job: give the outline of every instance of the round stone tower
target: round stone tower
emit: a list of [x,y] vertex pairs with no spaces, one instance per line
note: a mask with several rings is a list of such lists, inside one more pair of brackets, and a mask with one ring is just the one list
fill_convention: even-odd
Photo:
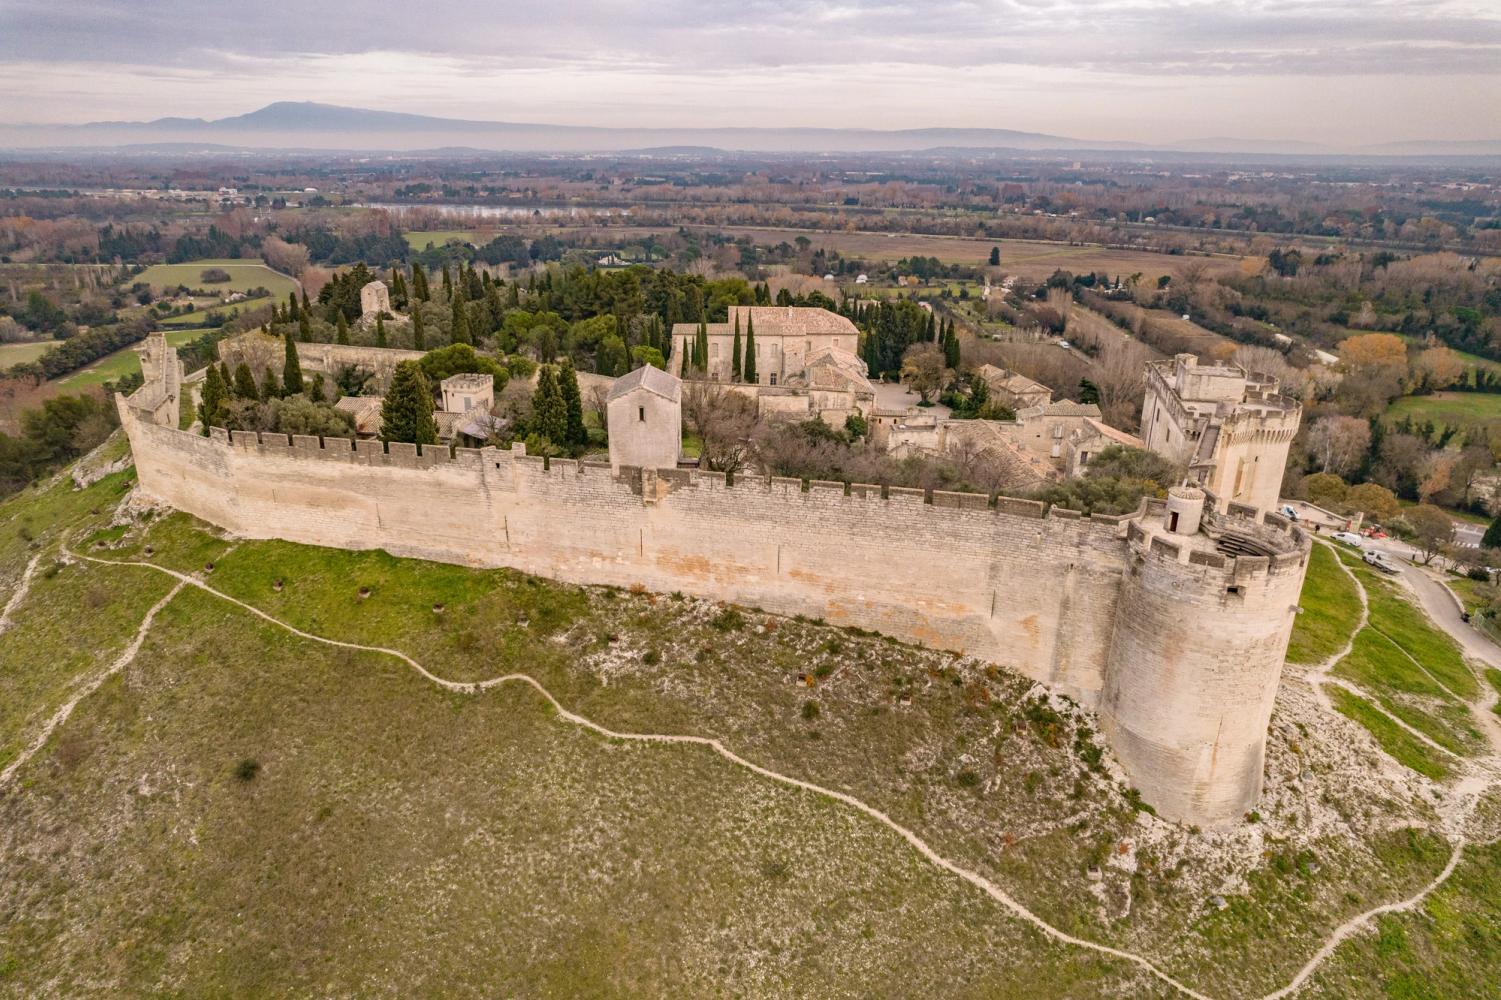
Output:
[[1258,512],[1232,504],[1228,515],[1216,514],[1201,489],[1180,486],[1165,501],[1149,501],[1145,514],[1128,524],[1128,556],[1100,701],[1101,726],[1134,785],[1159,814],[1205,827],[1237,821],[1255,805],[1261,791],[1266,734],[1310,550],[1308,536],[1275,514],[1258,521]]

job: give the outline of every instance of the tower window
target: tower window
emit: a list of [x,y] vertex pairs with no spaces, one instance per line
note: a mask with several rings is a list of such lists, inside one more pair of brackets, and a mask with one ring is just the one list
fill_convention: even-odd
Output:
[[645,413],[644,406],[640,406],[642,407],[638,407],[638,420],[644,423],[645,419]]

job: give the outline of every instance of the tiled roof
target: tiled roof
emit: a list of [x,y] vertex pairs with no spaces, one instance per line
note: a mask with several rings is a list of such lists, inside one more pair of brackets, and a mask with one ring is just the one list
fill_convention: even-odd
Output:
[[674,402],[681,398],[681,380],[675,376],[648,364],[631,372],[615,381],[610,390],[607,399],[612,400],[638,388],[643,388]]

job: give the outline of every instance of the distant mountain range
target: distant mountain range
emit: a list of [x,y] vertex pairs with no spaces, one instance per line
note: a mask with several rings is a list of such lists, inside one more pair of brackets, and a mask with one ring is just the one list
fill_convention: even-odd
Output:
[[1302,142],[1219,137],[1165,144],[1099,141],[997,128],[932,128],[889,130],[854,128],[626,128],[467,120],[303,102],[277,102],[247,114],[212,120],[172,117],[143,122],[114,121],[72,125],[0,125],[0,149],[49,149],[272,150],[404,152],[461,149],[472,152],[575,153],[714,151],[772,153],[904,153],[930,150],[1171,154],[1420,157],[1501,157],[1501,140],[1393,142],[1347,149]]

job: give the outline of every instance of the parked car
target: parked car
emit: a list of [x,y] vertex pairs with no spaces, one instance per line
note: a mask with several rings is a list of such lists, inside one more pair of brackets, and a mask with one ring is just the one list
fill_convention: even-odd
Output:
[[1299,520],[1299,514],[1291,505],[1285,505],[1281,507],[1280,512],[1283,516],[1293,521]]
[[1362,536],[1356,533],[1348,531],[1334,532],[1331,537],[1336,540],[1352,546],[1358,548],[1362,546]]
[[1382,553],[1367,550],[1364,554],[1364,561],[1381,572],[1392,574],[1398,573],[1397,567],[1390,563]]

